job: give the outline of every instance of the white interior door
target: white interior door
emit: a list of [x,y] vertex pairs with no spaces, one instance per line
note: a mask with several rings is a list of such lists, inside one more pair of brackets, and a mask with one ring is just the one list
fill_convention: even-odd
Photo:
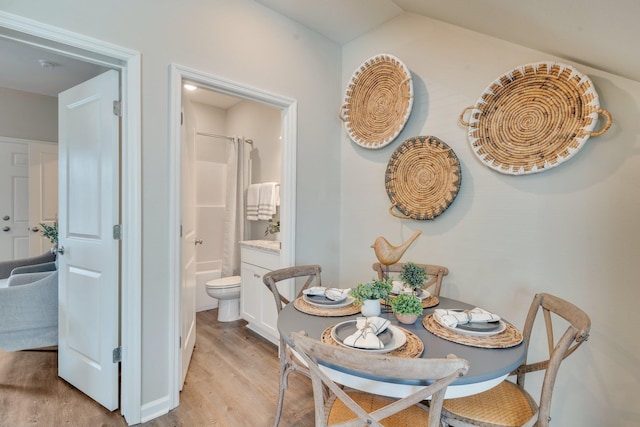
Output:
[[50,249],[53,244],[47,239],[42,236],[40,223],[51,225],[58,219],[58,144],[29,142],[29,226],[30,230],[29,241],[29,256],[39,255]]
[[196,173],[195,150],[195,137],[194,132],[187,132],[184,123],[181,128],[181,223],[182,237],[180,242],[181,246],[181,267],[180,310],[181,378],[180,390],[182,390],[195,344],[196,334],[195,312],[196,300],[196,247],[197,241],[195,204],[196,206]]
[[29,256],[28,225],[28,147],[27,143],[11,142],[7,139],[1,138],[0,143],[0,261],[23,258]]
[[119,73],[112,70],[59,94],[59,164],[60,170],[59,205],[59,331],[58,374],[64,379],[108,409],[113,410],[118,407],[118,382],[119,364],[114,361],[113,354],[119,343],[119,241],[114,239],[113,228],[119,221],[119,118],[113,113],[113,102],[119,99]]

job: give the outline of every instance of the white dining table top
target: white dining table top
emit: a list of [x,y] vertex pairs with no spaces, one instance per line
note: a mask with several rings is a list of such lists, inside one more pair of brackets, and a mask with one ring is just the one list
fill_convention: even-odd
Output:
[[[474,347],[449,341],[432,334],[422,324],[422,318],[432,313],[436,308],[453,309],[469,309],[475,306],[444,297],[439,297],[439,305],[426,309],[413,325],[399,324],[391,312],[384,312],[379,316],[389,318],[395,326],[399,326],[417,335],[424,342],[423,358],[440,358],[453,354],[468,361],[470,365],[468,373],[448,387],[446,398],[462,397],[482,392],[500,383],[525,360],[526,350],[524,343],[508,348],[493,349]],[[350,372],[322,367],[333,380],[349,387],[392,397],[403,397],[426,385],[414,380],[367,377]],[[278,331],[288,343],[290,333],[303,330],[312,338],[319,339],[326,328],[344,321],[357,318],[360,314],[338,317],[325,317],[311,315],[298,311],[291,302],[281,312],[278,318]]]

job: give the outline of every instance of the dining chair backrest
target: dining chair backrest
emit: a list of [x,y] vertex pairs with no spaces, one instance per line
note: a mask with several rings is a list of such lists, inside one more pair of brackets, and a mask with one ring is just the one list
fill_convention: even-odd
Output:
[[[382,426],[380,421],[413,406],[430,397],[428,417],[428,427],[440,426],[440,413],[447,386],[467,373],[469,366],[467,361],[453,356],[436,359],[395,357],[384,354],[373,354],[323,343],[307,336],[303,331],[290,334],[291,345],[307,364],[311,373],[315,410],[316,426],[326,426],[327,393],[324,386],[358,418],[351,422],[345,422],[339,426],[358,426],[365,425]],[[387,405],[369,412],[361,406],[339,385],[334,382],[320,369],[320,365],[325,365],[355,373],[381,378],[401,376],[406,379],[421,380],[431,383],[412,394]]]
[[[413,263],[416,265],[425,269],[429,279],[425,282],[424,289],[430,288],[432,286],[434,287],[430,293],[435,296],[440,296],[441,287],[444,276],[448,275],[449,271],[447,267],[436,265]],[[389,265],[383,265],[379,263],[374,263],[372,266],[373,270],[377,273],[380,280],[386,280],[391,276],[396,276],[402,271],[404,266],[407,263],[397,263]]]
[[[296,297],[302,295],[304,289],[313,286],[321,286],[321,267],[318,265],[302,265],[279,269],[266,273],[263,277],[263,282],[269,289],[274,297],[277,313],[279,315],[283,307],[291,302],[279,292],[278,282],[291,279],[306,278]],[[281,416],[284,398],[284,393],[287,388],[288,375],[292,372],[298,372],[310,377],[310,375],[307,367],[298,362],[298,358],[290,350],[282,336],[279,337],[279,356],[280,362],[279,385],[279,392],[278,403],[275,416],[274,427],[278,427]]]
[[278,313],[281,311],[284,306],[290,302],[289,300],[280,293],[277,284],[282,281],[286,280],[306,277],[306,280],[297,294],[296,298],[302,295],[303,291],[312,286],[322,286],[321,277],[321,267],[318,265],[300,265],[276,270],[266,273],[263,277],[263,283],[269,288],[273,295]]
[[[527,316],[523,330],[524,340],[527,346],[531,345],[531,338],[535,320],[538,314],[542,313],[544,319],[547,338],[548,358],[532,363],[528,360],[530,348],[528,348],[527,360],[512,373],[517,375],[517,385],[524,390],[525,374],[546,369],[544,377],[539,405],[538,418],[543,426],[547,424],[550,417],[551,398],[555,381],[561,362],[578,348],[584,342],[588,340],[591,323],[589,316],[582,310],[573,304],[558,297],[547,293],[540,293],[535,295]],[[568,322],[568,326],[562,335],[557,339],[558,335],[554,335],[553,326],[554,320],[552,315],[558,316]]]

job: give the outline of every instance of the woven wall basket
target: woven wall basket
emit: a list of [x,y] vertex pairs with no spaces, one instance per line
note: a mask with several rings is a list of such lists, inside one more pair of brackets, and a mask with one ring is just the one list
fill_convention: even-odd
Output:
[[[394,216],[405,219],[431,220],[443,213],[450,205],[457,196],[461,182],[461,170],[459,161],[453,150],[445,143],[436,137],[430,136],[420,136],[408,139],[395,150],[390,159],[387,166],[385,180],[385,187],[392,204],[389,211]],[[396,213],[396,208],[401,214]]]
[[[612,122],[611,114],[599,106],[598,96],[590,79],[569,65],[551,62],[539,62],[518,67],[500,77],[489,85],[473,107],[467,107],[460,116],[460,123],[468,127],[469,142],[477,157],[489,167],[501,173],[516,175],[536,173],[556,166],[569,159],[582,147],[589,137],[601,135],[608,130]],[[600,130],[594,131],[600,114],[607,118]],[[468,122],[464,120],[465,113],[471,110]]]
[[346,129],[351,139],[359,146],[370,149],[376,149],[384,147],[395,139],[404,127],[410,115],[413,103],[413,86],[410,71],[398,58],[387,54],[380,54],[365,61],[353,74],[346,90],[345,97],[345,103],[340,107],[339,117],[344,121]]

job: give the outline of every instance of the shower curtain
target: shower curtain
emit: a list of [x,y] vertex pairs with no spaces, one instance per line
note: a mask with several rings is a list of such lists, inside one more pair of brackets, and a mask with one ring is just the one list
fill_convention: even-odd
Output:
[[238,242],[244,240],[246,223],[245,219],[244,198],[245,189],[248,181],[245,154],[245,145],[244,138],[240,138],[236,137],[231,143],[227,151],[227,178],[226,176],[227,187],[225,209],[225,215],[222,269],[222,276],[226,277],[234,275],[239,275],[240,265],[240,246]]

